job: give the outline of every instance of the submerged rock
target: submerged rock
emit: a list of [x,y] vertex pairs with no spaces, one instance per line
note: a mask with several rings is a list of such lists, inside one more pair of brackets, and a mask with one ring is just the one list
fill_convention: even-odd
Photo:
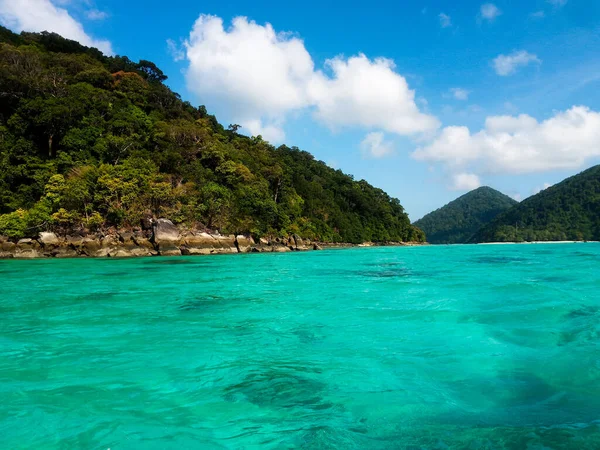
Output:
[[241,381],[225,388],[225,399],[229,401],[238,401],[243,399],[260,407],[270,407],[288,409],[300,408],[298,409],[321,411],[336,406],[324,399],[324,393],[327,387],[324,383],[309,377],[301,375],[289,370],[276,368],[263,371],[250,373]]

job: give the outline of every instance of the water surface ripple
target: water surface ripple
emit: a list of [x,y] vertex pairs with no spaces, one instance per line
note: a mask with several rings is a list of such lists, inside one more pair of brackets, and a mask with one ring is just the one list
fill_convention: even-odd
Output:
[[137,259],[0,261],[0,447],[59,449],[520,449],[600,449],[600,243],[555,245],[453,246],[354,249],[304,253]]

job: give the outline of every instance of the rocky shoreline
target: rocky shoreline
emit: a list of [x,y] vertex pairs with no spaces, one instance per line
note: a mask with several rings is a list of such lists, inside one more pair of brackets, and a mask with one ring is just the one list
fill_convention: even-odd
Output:
[[[59,236],[52,232],[41,232],[36,239],[28,238],[13,242],[4,236],[0,236],[0,259],[16,258],[21,259],[47,258],[106,257],[122,258],[127,257],[199,255],[246,253],[283,252],[318,250],[325,248],[336,248],[379,245],[370,243],[356,245],[350,244],[327,244],[315,242],[294,235],[284,238],[254,240],[251,236],[241,235],[224,235],[195,230],[180,229],[167,219],[159,219],[153,221],[147,229],[121,230],[112,229],[91,234],[83,232],[63,236]],[[415,243],[389,243],[389,245],[418,245]]]

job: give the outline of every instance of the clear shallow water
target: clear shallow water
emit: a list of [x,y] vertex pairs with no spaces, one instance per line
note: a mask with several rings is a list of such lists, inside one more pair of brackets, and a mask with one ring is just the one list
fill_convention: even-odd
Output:
[[571,245],[465,246],[354,249],[304,253],[109,260],[62,260],[0,261],[0,447],[59,449],[291,449],[600,449],[600,243]]

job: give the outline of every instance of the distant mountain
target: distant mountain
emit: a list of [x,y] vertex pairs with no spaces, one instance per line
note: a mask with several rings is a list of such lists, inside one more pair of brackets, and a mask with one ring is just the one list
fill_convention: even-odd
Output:
[[600,240],[600,164],[545,190],[525,200],[518,205],[498,217],[482,229],[472,238],[472,242],[548,241],[573,240]]
[[427,241],[433,244],[446,244],[467,243],[480,228],[493,220],[500,214],[517,204],[518,202],[496,190],[489,187],[481,187],[462,196],[439,209],[428,214],[413,224],[425,232]]

